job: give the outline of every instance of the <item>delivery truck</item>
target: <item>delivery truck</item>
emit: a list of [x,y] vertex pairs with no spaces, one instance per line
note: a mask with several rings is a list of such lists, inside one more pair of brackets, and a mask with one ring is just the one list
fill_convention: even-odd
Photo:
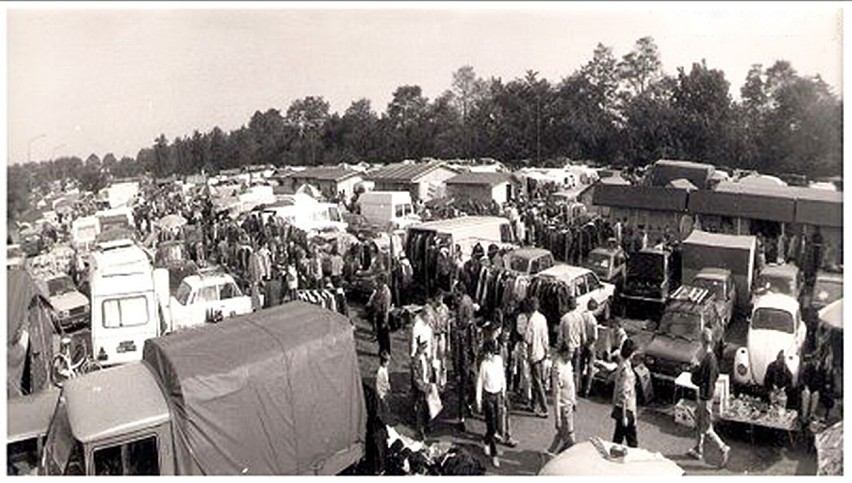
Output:
[[292,302],[285,305],[146,341],[142,360],[91,373],[66,381],[53,415],[39,463],[39,475],[336,475],[360,460],[365,452],[366,410],[353,333],[348,319],[334,312],[303,302]]
[[393,229],[404,229],[421,221],[420,217],[414,213],[411,197],[408,191],[395,192],[391,191],[374,191],[361,194],[358,201],[362,214],[368,222],[382,229],[389,227]]
[[682,275],[685,283],[691,282],[700,271],[706,268],[726,269],[731,271],[736,289],[736,304],[734,308],[738,313],[748,313],[755,270],[756,236],[718,234],[695,230],[682,242]]

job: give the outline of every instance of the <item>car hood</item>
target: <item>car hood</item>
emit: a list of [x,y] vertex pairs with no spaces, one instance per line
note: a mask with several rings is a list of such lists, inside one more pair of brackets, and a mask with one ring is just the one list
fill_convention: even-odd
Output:
[[748,348],[749,362],[755,383],[762,385],[766,369],[769,364],[776,359],[778,352],[783,349],[786,355],[795,354],[796,352],[794,334],[790,334],[773,330],[751,330],[748,335]]
[[673,338],[667,335],[657,334],[651,341],[645,349],[645,354],[656,358],[685,363],[689,363],[696,359],[697,354],[700,350],[700,344],[696,341],[689,342],[678,338]]
[[87,298],[80,293],[75,291],[76,292],[69,292],[49,298],[51,306],[58,311],[69,310],[83,306],[88,306],[89,302]]

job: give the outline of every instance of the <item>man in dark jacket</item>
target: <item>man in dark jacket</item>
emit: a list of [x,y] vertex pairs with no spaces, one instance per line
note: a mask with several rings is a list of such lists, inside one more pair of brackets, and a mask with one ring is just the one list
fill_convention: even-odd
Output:
[[687,453],[697,459],[703,459],[705,455],[705,442],[707,437],[711,438],[713,443],[721,450],[722,456],[719,466],[724,467],[727,462],[730,449],[714,431],[712,421],[712,408],[716,382],[719,375],[718,362],[713,351],[713,338],[711,330],[706,328],[701,333],[702,352],[699,366],[692,372],[691,382],[698,387],[698,406],[696,412],[696,421],[697,439],[696,446]]
[[788,399],[788,392],[792,386],[792,374],[787,366],[786,361],[785,354],[782,349],[777,355],[776,360],[768,365],[765,373],[764,382],[765,387],[770,395],[770,402],[774,405],[786,406]]

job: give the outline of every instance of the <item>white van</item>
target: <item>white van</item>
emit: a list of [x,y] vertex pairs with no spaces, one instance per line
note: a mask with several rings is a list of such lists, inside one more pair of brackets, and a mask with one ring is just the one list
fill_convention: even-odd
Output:
[[348,225],[343,220],[337,204],[331,203],[321,203],[306,195],[297,194],[283,196],[276,202],[263,208],[262,216],[265,222],[271,216],[278,216],[288,223],[306,232],[310,235],[320,232],[336,231],[345,232]]
[[358,201],[362,214],[368,222],[381,228],[390,226],[394,229],[404,229],[411,225],[420,223],[421,219],[414,212],[410,193],[406,191],[374,191],[361,194]]
[[141,359],[145,340],[161,335],[160,312],[156,294],[154,269],[146,253],[130,240],[117,240],[101,244],[98,249],[90,254],[91,331],[93,355],[103,365],[113,365]]
[[422,251],[417,248],[420,239],[426,240],[425,243],[434,243],[435,238],[443,238],[440,244],[449,246],[452,252],[457,244],[461,248],[462,260],[469,259],[474,246],[479,243],[486,252],[490,244],[494,244],[502,248],[517,248],[517,242],[509,220],[502,217],[476,216],[465,216],[456,218],[422,223],[410,226],[407,231],[406,240],[406,250],[409,258]]

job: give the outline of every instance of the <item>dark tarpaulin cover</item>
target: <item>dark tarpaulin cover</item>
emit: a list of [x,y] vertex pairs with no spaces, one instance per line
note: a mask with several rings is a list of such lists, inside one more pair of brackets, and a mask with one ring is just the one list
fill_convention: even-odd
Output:
[[798,196],[796,205],[795,222],[830,227],[842,227],[843,215],[843,197],[842,192],[837,192],[808,188],[799,188],[797,192]]
[[227,475],[246,474],[261,475],[336,474],[359,459],[363,454],[366,414],[353,333],[348,319],[334,312],[303,302],[293,302],[278,307],[228,319],[220,323],[183,331],[147,341],[143,351],[143,360],[149,364],[164,390],[172,408],[177,473],[187,475]]
[[[53,355],[53,326],[45,300],[30,275],[22,269],[8,269],[7,274],[7,397],[23,395],[25,389],[34,392],[38,392],[50,385],[49,368]],[[28,349],[18,344],[22,329],[27,330],[29,337],[29,345]],[[29,388],[22,388],[27,358],[29,358]]]
[[718,190],[697,190],[689,194],[689,211],[699,214],[715,215],[756,219],[790,223],[794,221],[795,198],[788,195],[765,193],[756,189],[749,193],[744,191],[724,191]]
[[687,190],[667,187],[630,185],[603,183],[598,183],[595,187],[593,194],[593,205],[665,211],[685,211],[687,203]]

